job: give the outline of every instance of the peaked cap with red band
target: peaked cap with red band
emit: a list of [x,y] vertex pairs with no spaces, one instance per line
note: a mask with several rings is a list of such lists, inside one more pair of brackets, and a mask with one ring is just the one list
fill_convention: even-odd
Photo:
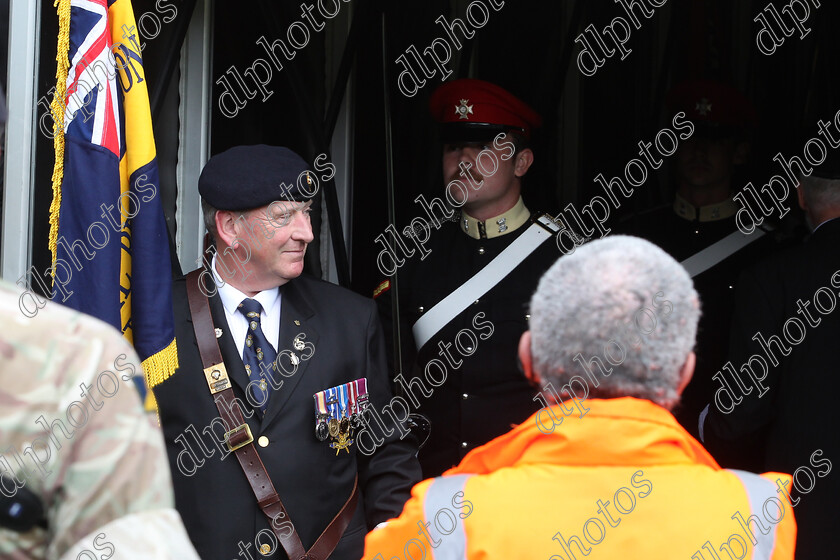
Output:
[[531,129],[541,126],[541,117],[525,103],[501,87],[485,81],[473,79],[459,79],[444,84],[437,88],[430,98],[430,111],[434,119],[441,124],[441,134],[443,142],[469,142],[490,140],[501,132],[506,132],[513,129],[522,132],[526,137],[530,137]]

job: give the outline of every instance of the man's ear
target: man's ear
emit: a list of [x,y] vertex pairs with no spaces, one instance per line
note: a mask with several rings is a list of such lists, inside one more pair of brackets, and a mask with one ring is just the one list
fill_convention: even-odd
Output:
[[516,177],[521,177],[525,175],[532,164],[534,160],[534,155],[531,149],[526,149],[522,150],[514,156],[515,160],[514,173]]
[[238,243],[238,231],[236,222],[239,217],[239,212],[235,212],[224,210],[218,210],[215,215],[216,228],[218,240],[222,242],[225,247],[231,247],[236,250]]
[[533,368],[533,360],[531,350],[531,335],[530,331],[525,331],[521,336],[518,347],[518,357],[522,368],[522,372],[526,379],[535,387],[539,389],[542,383],[542,379],[538,373]]
[[797,193],[798,203],[801,209],[807,213],[808,209],[807,204],[801,182],[800,182],[797,189]]
[[679,374],[679,382],[677,388],[677,393],[681,395],[693,376],[696,363],[696,355],[693,351],[688,354],[685,362],[681,368]]

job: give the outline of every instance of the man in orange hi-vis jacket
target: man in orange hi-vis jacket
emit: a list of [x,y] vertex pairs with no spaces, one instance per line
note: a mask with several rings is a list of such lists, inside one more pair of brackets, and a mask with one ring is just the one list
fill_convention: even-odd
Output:
[[557,261],[542,278],[530,304],[530,331],[523,334],[518,353],[525,373],[541,389],[534,398],[546,406],[518,427],[469,453],[460,464],[438,477],[417,484],[400,517],[381,524],[366,537],[365,560],[482,558],[499,559],[579,560],[592,554],[601,559],[623,558],[717,560],[736,558],[793,559],[796,530],[789,494],[791,476],[778,473],[755,474],[721,469],[699,443],[678,424],[670,412],[691,377],[695,362],[693,346],[701,306],[688,275],[676,261],[653,245],[636,237],[613,236],[587,244]]

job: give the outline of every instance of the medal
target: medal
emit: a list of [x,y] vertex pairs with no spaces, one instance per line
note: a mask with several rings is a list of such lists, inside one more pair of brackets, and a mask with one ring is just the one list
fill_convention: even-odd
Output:
[[316,438],[320,441],[325,441],[328,437],[329,433],[328,432],[327,420],[330,416],[327,410],[324,391],[314,394],[313,396],[315,403],[315,413],[316,421],[315,432]]
[[338,441],[330,444],[330,448],[336,449],[336,457],[341,450],[346,450],[349,455],[349,446],[352,445],[353,441],[352,439],[348,439],[347,435],[342,433],[339,437]]
[[316,426],[316,438],[320,441],[325,441],[329,435],[327,425],[325,421],[320,421]]
[[[365,377],[350,382],[323,390],[313,395],[315,403],[315,437],[320,441],[332,440],[329,445],[339,455],[341,450],[346,450],[350,454],[350,447],[354,441],[353,437],[355,432],[363,423],[361,416],[369,405],[369,399]],[[302,342],[296,339],[295,343]]]

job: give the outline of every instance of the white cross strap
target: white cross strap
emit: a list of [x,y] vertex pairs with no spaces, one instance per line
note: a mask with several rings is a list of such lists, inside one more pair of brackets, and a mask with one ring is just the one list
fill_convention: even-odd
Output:
[[495,258],[466,282],[425,313],[412,327],[415,342],[418,350],[448,323],[462,312],[473,302],[488,292],[512,271],[545,241],[555,236],[560,228],[549,215],[541,215],[530,227]]

